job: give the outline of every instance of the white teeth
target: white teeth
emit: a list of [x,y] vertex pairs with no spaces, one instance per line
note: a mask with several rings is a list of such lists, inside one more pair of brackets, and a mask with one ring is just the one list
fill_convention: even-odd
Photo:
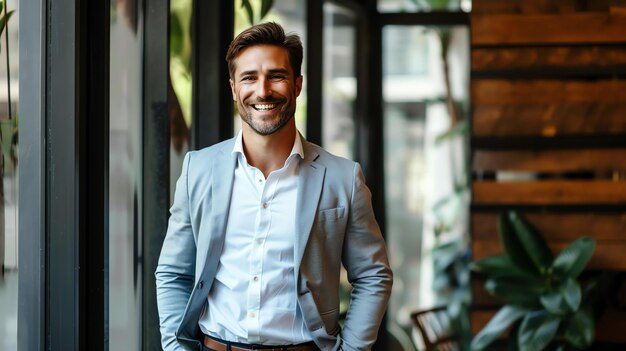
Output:
[[255,109],[260,111],[264,111],[272,109],[277,105],[275,104],[257,104],[253,106]]

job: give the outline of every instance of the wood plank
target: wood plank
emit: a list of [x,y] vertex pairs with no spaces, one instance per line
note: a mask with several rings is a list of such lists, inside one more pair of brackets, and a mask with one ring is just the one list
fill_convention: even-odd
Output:
[[[603,269],[621,271],[626,271],[626,254],[626,241],[623,240],[619,241],[600,241],[596,243],[596,248],[592,257],[587,267],[589,269]],[[481,240],[472,240],[472,253],[474,261],[490,256],[503,254],[502,248],[497,240],[490,239],[485,241]],[[552,241],[547,244],[556,255],[566,247],[571,242],[558,242]]]
[[474,204],[513,205],[527,204],[532,205],[564,205],[587,204],[626,204],[626,182],[603,180],[586,181],[574,180],[546,180],[544,181],[512,181],[508,182],[476,181],[472,183],[472,200]]
[[[626,242],[626,212],[618,213],[550,213],[522,212],[522,215],[530,221],[548,241],[558,241],[569,242],[583,236],[590,236],[599,241],[622,241]],[[475,212],[471,214],[471,233],[472,239],[481,241],[498,240],[497,224],[499,213],[487,213]]]
[[553,68],[576,68],[585,69],[626,65],[626,47],[598,46],[558,46],[556,47],[527,47],[493,48],[472,48],[471,55],[471,63],[473,71],[488,70],[499,70],[530,69],[537,70]]
[[481,105],[473,107],[472,118],[472,130],[473,136],[481,137],[490,136],[533,136],[552,137],[562,135],[569,135],[626,134],[626,103],[593,103],[537,104],[527,103],[529,104],[503,105]]
[[508,0],[504,1],[500,0],[472,0],[472,13],[478,13],[482,14],[489,13],[523,13],[527,14],[548,13],[564,13],[586,11],[599,11],[608,12],[610,5],[616,1],[609,0],[561,0],[557,1],[551,0]]
[[475,309],[470,311],[470,322],[472,333],[472,335],[476,335],[489,321],[494,316],[498,309]]
[[473,79],[471,85],[471,101],[473,106],[490,105],[507,105],[546,104],[550,105],[578,103],[626,103],[626,80],[615,79],[590,81],[578,80],[516,80],[494,79]]
[[524,15],[512,14],[471,14],[471,45],[535,44],[563,44],[594,43],[626,43],[626,16],[619,13],[586,12],[586,13]]
[[473,154],[473,161],[472,166],[474,171],[478,172],[504,170],[551,172],[588,171],[605,171],[622,170],[626,169],[626,149],[584,149],[580,150],[548,150],[520,151],[476,150]]
[[[626,333],[623,331],[626,330],[626,312],[608,308],[597,323],[595,341],[598,342],[605,342],[626,343]],[[474,309],[470,311],[470,318],[471,328],[473,335],[477,334],[489,321],[497,311],[496,309]]]

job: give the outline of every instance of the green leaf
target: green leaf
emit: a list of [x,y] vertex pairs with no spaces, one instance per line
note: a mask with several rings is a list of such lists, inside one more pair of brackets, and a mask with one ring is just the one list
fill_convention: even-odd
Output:
[[509,257],[514,264],[523,270],[534,273],[541,273],[536,268],[526,251],[511,222],[507,213],[503,213],[499,216],[498,223],[498,232],[501,244],[504,249],[505,254]]
[[183,44],[183,32],[180,17],[175,13],[170,13],[170,52],[175,56],[181,56],[182,52]]
[[538,275],[534,275],[516,266],[508,256],[491,256],[472,263],[471,268],[475,271],[479,272],[489,277],[495,278],[500,277],[513,278],[519,280],[523,280],[531,282],[538,282],[540,277]]
[[543,287],[537,284],[530,284],[526,281],[507,278],[489,278],[485,284],[485,289],[492,294],[511,304],[528,305],[534,306],[539,304],[539,297],[544,291]]
[[273,0],[262,0],[261,7],[261,13],[260,17],[261,19],[265,17],[269,12],[271,9],[273,5]]
[[577,281],[573,279],[568,279],[558,286],[556,288],[541,295],[540,300],[541,304],[551,313],[558,315],[562,315],[574,312],[579,308],[581,300],[581,288]]
[[437,136],[435,140],[435,145],[438,145],[447,140],[452,139],[458,136],[464,136],[469,134],[469,123],[467,119],[466,119],[459,122],[451,128],[445,132]]
[[518,344],[520,351],[541,351],[551,342],[556,334],[561,320],[560,317],[552,315],[544,310],[539,310],[527,314],[521,323],[518,336]]
[[507,305],[500,309],[481,331],[474,337],[471,343],[471,350],[483,350],[501,335],[503,331],[507,329],[510,325],[521,318],[531,310],[521,306]]
[[244,7],[248,16],[249,21],[250,25],[253,25],[254,23],[254,14],[253,9],[249,0],[242,0],[242,7]]
[[553,254],[542,236],[531,223],[515,211],[509,211],[508,216],[507,216],[516,234],[519,241],[535,267],[540,273],[544,274],[552,264],[553,260]]
[[585,349],[591,346],[595,336],[595,325],[592,314],[591,309],[579,309],[567,322],[563,335],[566,341],[576,348],[581,349]]
[[576,240],[569,245],[564,249],[560,253],[554,261],[553,268],[553,274],[561,278],[576,278],[582,271],[592,256],[595,246],[595,240],[589,237],[584,237]]
[[7,17],[9,20],[14,12],[14,10],[8,12],[6,17],[4,16],[3,15],[0,19],[0,34],[2,34],[5,28],[6,23],[7,21]]
[[459,256],[459,243],[456,241],[453,241],[438,245],[434,248],[432,253],[433,259],[433,263],[435,272],[441,272],[447,269],[451,265],[452,265]]

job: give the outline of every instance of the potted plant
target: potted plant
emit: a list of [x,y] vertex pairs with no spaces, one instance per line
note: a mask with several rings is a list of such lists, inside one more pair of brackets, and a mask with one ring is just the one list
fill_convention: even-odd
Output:
[[507,302],[474,338],[471,344],[473,350],[485,349],[510,327],[509,345],[514,349],[540,351],[552,343],[563,349],[568,346],[575,349],[585,349],[591,345],[595,336],[594,305],[594,297],[598,295],[595,283],[589,284],[583,293],[578,278],[590,259],[595,248],[595,240],[587,237],[580,238],[571,243],[555,257],[538,231],[525,219],[515,211],[508,211],[499,217],[499,238],[505,255],[488,257],[473,263],[472,269],[486,276],[485,290]]

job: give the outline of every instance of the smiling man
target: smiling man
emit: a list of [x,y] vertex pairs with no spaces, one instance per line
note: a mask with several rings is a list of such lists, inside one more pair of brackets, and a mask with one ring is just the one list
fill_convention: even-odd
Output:
[[[158,302],[163,348],[167,350],[191,350],[236,351],[255,349],[293,351],[324,350],[369,350],[375,341],[392,286],[392,276],[383,239],[373,213],[370,194],[358,164],[333,155],[304,139],[297,130],[295,123],[296,100],[302,89],[301,65],[303,54],[302,43],[297,35],[287,35],[277,23],[264,23],[245,30],[232,41],[226,56],[230,73],[230,86],[242,120],[242,129],[235,138],[186,155],[181,176],[178,181],[167,232],[156,273]],[[345,267],[352,287],[350,306],[342,328],[339,323],[339,285],[341,264]]]

